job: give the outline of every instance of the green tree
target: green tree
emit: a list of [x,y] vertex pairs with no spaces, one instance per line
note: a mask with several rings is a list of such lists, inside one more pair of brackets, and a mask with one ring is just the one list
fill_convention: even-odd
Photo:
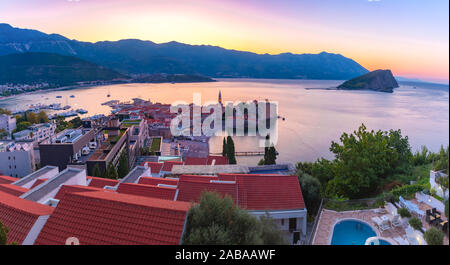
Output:
[[100,169],[98,165],[99,164],[95,164],[93,171],[93,176],[96,177],[102,177],[102,174]]
[[38,123],[48,123],[49,121],[48,117],[46,113],[47,112],[41,111],[37,114]]
[[444,241],[444,233],[436,228],[434,227],[429,229],[424,233],[424,238],[426,241],[428,245],[443,245]]
[[211,192],[205,192],[201,195],[199,204],[192,205],[188,213],[186,229],[183,239],[183,244],[190,245],[246,245],[269,244],[283,244],[285,241],[281,233],[272,222],[252,216],[246,211],[234,205],[233,200],[228,196],[222,198],[219,194]]
[[40,122],[39,121],[38,115],[37,115],[33,112],[29,111],[31,112],[26,113],[26,118],[28,122],[32,124],[36,124]]
[[117,179],[118,177],[117,171],[116,170],[113,164],[111,163],[110,162],[106,170],[105,174],[105,178],[113,179]]
[[223,140],[222,156],[225,156],[223,157],[227,156],[228,151],[227,148],[227,144],[225,136],[223,139]]
[[234,142],[231,136],[227,136],[227,142],[226,140],[227,146],[227,157],[230,165],[231,164],[236,164],[235,149]]
[[276,160],[277,152],[274,146],[270,141],[270,137],[268,134],[266,137],[266,145],[264,155],[264,161],[265,165],[271,165],[276,164]]
[[117,173],[118,173],[118,177],[121,178],[125,177],[129,172],[130,171],[129,166],[128,156],[126,151],[123,151],[120,157]]
[[303,197],[309,214],[312,216],[316,213],[320,205],[321,195],[321,185],[318,179],[310,175],[305,173],[301,173],[297,171],[297,174]]
[[28,129],[32,124],[30,122],[26,121],[23,121],[21,122],[16,125],[16,130],[15,128],[14,132],[18,132]]
[[440,186],[444,194],[446,193],[449,188],[449,179],[448,175],[440,174],[442,173],[436,173],[438,174],[436,179],[435,179],[437,184]]
[[332,169],[333,177],[327,184],[326,193],[329,195],[334,195],[343,196],[351,198],[360,198],[376,191],[382,180],[395,173],[404,172],[408,166],[407,161],[410,161],[412,156],[410,150],[407,137],[403,138],[400,130],[396,131],[390,130],[389,132],[377,131],[367,131],[363,123],[358,130],[351,134],[343,133],[340,139],[342,145],[333,141],[329,150],[335,155],[335,163]]
[[422,228],[422,223],[420,219],[416,217],[414,217],[409,220],[409,222],[410,226],[416,230],[421,230]]
[[73,118],[73,119],[69,121],[72,125],[73,128],[77,128],[81,126],[82,126],[82,121],[80,117],[77,117]]
[[0,245],[6,245],[7,243],[7,235],[9,231],[9,229],[5,226],[3,225],[1,221],[0,222]]
[[11,111],[5,108],[0,108],[0,115],[4,114],[9,115],[11,115]]

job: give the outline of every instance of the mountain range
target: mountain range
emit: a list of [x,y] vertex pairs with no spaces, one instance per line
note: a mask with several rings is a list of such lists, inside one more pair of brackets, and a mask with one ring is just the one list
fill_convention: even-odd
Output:
[[78,82],[119,79],[128,77],[117,72],[87,61],[71,56],[67,56],[51,53],[34,52],[19,53],[0,56],[0,84],[8,83],[19,84],[47,83],[53,86],[58,86],[73,85]]
[[16,28],[4,23],[0,25],[0,56],[17,53],[40,52],[74,56],[113,70],[125,75],[162,73],[171,74],[190,74],[208,76],[217,78],[234,77],[261,78],[312,79],[347,80],[367,73],[369,71],[353,60],[340,55],[324,52],[317,54],[300,54],[284,53],[276,55],[264,54],[225,49],[220,47],[207,45],[191,45],[175,42],[171,42],[158,44],[153,42],[134,39],[130,39],[115,41],[105,41],[93,43],[72,40],[57,34],[47,34],[36,30]]

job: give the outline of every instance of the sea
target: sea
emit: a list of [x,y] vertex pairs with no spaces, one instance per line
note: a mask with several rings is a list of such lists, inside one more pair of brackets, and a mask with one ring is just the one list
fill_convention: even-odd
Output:
[[[100,104],[110,100],[131,101],[134,97],[169,104],[182,101],[189,103],[193,102],[194,93],[200,93],[202,102],[217,101],[220,90],[223,102],[243,102],[255,100],[277,102],[278,106],[277,138],[275,146],[279,154],[276,163],[295,163],[299,161],[314,161],[322,157],[332,159],[333,155],[329,150],[332,141],[338,142],[343,132],[351,133],[364,123],[368,129],[379,130],[400,129],[403,136],[408,136],[412,151],[417,151],[424,145],[432,151],[438,151],[441,145],[447,146],[449,142],[449,94],[448,85],[430,85],[426,83],[414,83],[402,84],[391,93],[367,91],[352,91],[317,89],[335,87],[344,81],[338,80],[282,80],[260,79],[218,79],[218,82],[194,83],[132,84],[121,84],[78,88],[69,90],[47,91],[19,95],[0,100],[0,107],[14,111],[26,109],[33,104],[44,104],[61,103],[62,106],[69,105],[74,109],[83,108],[89,112],[79,117],[85,117],[97,114],[111,114],[111,108]],[[236,152],[260,151],[264,149],[260,145],[262,136],[234,136]],[[222,151],[222,136],[217,136],[210,139],[210,153],[218,153]],[[239,164],[255,165],[261,158],[257,156],[238,156],[237,160]]]

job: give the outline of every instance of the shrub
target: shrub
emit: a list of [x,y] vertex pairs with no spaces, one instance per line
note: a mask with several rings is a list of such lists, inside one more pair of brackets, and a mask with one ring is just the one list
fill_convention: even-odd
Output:
[[443,245],[444,237],[444,233],[436,228],[433,227],[425,232],[424,234],[424,238],[426,241],[428,245]]
[[411,217],[411,213],[405,208],[399,208],[401,209],[397,209],[399,210],[397,211],[399,215],[403,218],[409,218]]
[[317,211],[320,205],[321,197],[320,193],[321,191],[321,185],[318,179],[315,178],[308,174],[304,173],[304,174],[298,176],[299,181],[307,209],[309,214],[314,215]]
[[410,226],[416,230],[421,230],[422,226],[422,223],[420,219],[416,217],[414,217],[409,220],[409,222]]
[[402,197],[414,195],[416,193],[422,191],[426,188],[424,185],[420,184],[414,184],[412,185],[406,185],[396,188],[391,191],[394,196],[399,197],[397,196],[402,196]]

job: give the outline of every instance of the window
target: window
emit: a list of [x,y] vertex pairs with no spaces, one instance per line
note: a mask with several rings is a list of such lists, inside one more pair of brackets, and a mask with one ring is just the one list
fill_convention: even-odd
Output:
[[281,225],[284,226],[284,219],[281,219]]
[[297,219],[295,218],[289,218],[289,230],[291,230],[292,231],[297,229],[297,221],[296,223]]

